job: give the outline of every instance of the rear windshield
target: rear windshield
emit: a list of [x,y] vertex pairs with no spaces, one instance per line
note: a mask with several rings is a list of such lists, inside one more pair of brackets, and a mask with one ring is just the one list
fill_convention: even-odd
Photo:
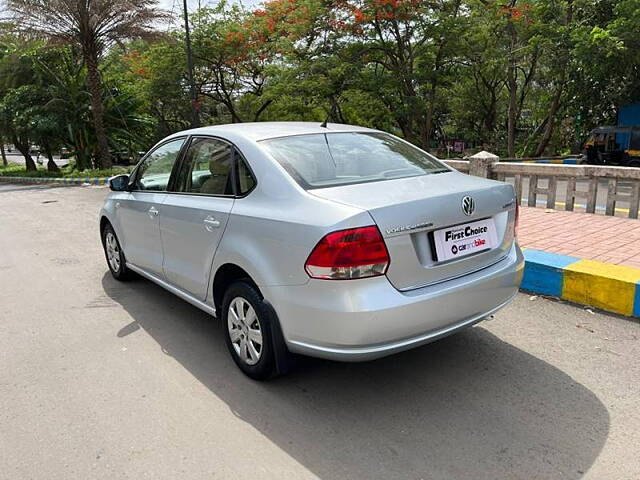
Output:
[[309,189],[368,182],[446,172],[451,171],[430,155],[390,135],[382,133],[351,133],[340,133],[315,134],[285,137],[266,140],[260,142],[267,150],[303,188]]

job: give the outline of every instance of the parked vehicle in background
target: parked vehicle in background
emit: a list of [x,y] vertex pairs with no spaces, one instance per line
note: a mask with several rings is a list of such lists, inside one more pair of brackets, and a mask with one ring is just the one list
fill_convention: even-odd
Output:
[[333,124],[268,122],[214,126],[177,133],[160,142],[140,162],[130,176],[122,175],[110,179],[111,189],[100,215],[100,231],[108,265],[115,279],[124,280],[133,270],[222,320],[228,349],[240,370],[259,380],[286,370],[291,352],[351,362],[371,359],[419,346],[477,323],[507,304],[516,295],[523,273],[523,256],[516,242],[517,205],[512,185],[456,172],[427,153],[392,135],[367,128]]
[[614,165],[623,166],[640,167],[640,126],[603,126],[592,130],[589,137],[584,145],[583,154],[584,163],[596,165]]
[[144,156],[145,152],[118,151],[117,151],[112,153],[112,159],[114,164],[119,165],[127,166],[136,164],[142,156]]

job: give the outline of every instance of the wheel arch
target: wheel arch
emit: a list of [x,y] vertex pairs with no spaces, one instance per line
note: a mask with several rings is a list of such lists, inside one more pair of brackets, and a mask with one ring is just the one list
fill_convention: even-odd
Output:
[[264,298],[262,293],[256,282],[246,270],[234,263],[225,263],[217,268],[213,279],[212,288],[212,293],[214,305],[218,317],[221,311],[224,294],[229,285],[237,281],[243,280],[248,282],[257,290],[260,295]]
[[100,225],[99,229],[101,237],[102,239],[103,233],[105,228],[108,224],[113,226],[105,214],[101,215],[99,225]]

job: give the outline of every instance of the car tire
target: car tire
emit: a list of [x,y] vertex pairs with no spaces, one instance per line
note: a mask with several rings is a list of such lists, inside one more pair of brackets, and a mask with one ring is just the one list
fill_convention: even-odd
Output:
[[243,373],[255,380],[264,380],[285,372],[277,366],[284,363],[285,357],[290,356],[281,335],[278,321],[268,303],[266,303],[255,286],[245,281],[238,281],[228,287],[223,298],[221,319],[226,345],[234,361]]
[[112,225],[107,223],[104,228],[102,234],[102,242],[108,267],[112,275],[116,280],[123,281],[130,279],[133,273],[127,268],[124,254]]

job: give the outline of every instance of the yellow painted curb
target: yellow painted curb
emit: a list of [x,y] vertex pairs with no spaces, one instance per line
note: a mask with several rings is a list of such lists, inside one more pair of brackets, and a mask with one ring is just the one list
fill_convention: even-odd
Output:
[[618,265],[612,265],[590,260],[582,259],[564,268],[564,277],[562,298],[579,303],[593,306],[625,315],[632,315],[634,311],[634,303],[636,284],[640,279],[640,269]]

